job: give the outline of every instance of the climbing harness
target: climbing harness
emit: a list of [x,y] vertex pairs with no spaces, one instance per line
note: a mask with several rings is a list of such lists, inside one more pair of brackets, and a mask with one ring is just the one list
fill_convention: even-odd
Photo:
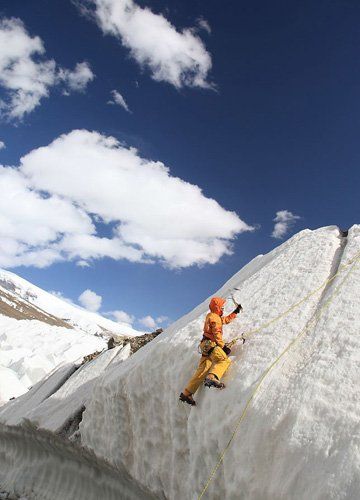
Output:
[[[328,285],[345,269],[351,266],[348,272],[332,294],[321,306],[300,332],[287,346],[279,355],[266,369],[263,373],[247,401],[243,410],[236,423],[233,431],[228,442],[220,454],[217,462],[210,473],[203,489],[199,495],[198,500],[202,499],[216,473],[223,461],[226,453],[230,447],[238,431],[240,426],[248,411],[252,402],[262,386],[264,381],[270,373],[277,365],[280,361],[291,349],[296,344],[297,344],[310,328],[314,324],[318,321],[322,314],[327,309],[338,294],[353,271],[360,258],[360,252],[346,264],[340,267],[334,275],[326,280],[315,290],[311,292],[305,297],[278,316],[254,330],[248,332],[246,338],[264,329],[268,326],[280,320],[291,311],[303,303],[320,290]],[[238,341],[242,336],[232,339]]]
[[217,344],[213,341],[210,339],[203,338],[199,345],[198,346],[198,352],[203,356],[209,356],[216,346]]

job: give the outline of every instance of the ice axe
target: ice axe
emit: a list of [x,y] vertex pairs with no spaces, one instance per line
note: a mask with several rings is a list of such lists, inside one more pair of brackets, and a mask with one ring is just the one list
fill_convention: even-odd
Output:
[[[240,340],[242,340],[243,345],[244,344],[246,340],[243,333],[241,335],[235,338],[231,341],[226,344],[229,348],[231,348]],[[240,311],[241,310],[243,309],[241,305],[241,304],[236,301],[234,296],[232,292],[231,294],[231,298],[236,307],[240,307]],[[239,290],[238,288],[234,288],[234,290]]]

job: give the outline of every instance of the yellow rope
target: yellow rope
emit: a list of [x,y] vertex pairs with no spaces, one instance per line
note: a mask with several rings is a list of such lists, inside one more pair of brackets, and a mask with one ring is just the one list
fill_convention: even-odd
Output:
[[[198,497],[198,500],[202,499],[218,469],[224,460],[225,455],[237,433],[241,423],[243,421],[252,402],[262,385],[264,381],[269,374],[279,362],[287,353],[305,334],[313,323],[318,320],[326,308],[328,308],[331,303],[337,295],[354,269],[356,264],[360,259],[360,251],[351,261],[343,266],[330,278],[323,283],[322,287],[332,282],[337,275],[346,268],[352,265],[342,282],[338,286],[330,297],[318,310],[307,324],[301,331],[288,345],[281,353],[266,369],[260,378],[246,404],[242,412],[235,425],[235,427],[228,442],[223,451],[222,451],[216,464],[212,470],[203,489]],[[290,308],[291,311],[296,305],[301,304],[305,300],[302,300]],[[284,313],[276,318],[279,319],[283,317],[285,313]],[[308,298],[316,292],[312,292],[306,297]],[[267,324],[272,324],[275,320],[273,320]],[[320,287],[315,291],[318,291],[322,288]],[[260,328],[253,332],[259,331]]]

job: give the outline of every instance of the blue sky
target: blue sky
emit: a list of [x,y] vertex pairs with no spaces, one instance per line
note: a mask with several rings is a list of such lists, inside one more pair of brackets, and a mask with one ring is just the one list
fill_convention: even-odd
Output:
[[[28,70],[31,86],[32,70],[27,63],[20,76],[9,70],[0,81],[0,97],[3,101],[0,129],[0,164],[4,166],[2,189],[26,190],[25,215],[8,211],[13,200],[18,207],[22,196],[4,201],[2,217],[11,219],[0,233],[0,267],[6,267],[47,290],[56,290],[75,301],[86,288],[102,297],[100,312],[123,311],[137,319],[145,316],[178,318],[213,292],[252,258],[277,246],[283,239],[272,237],[277,212],[286,210],[297,217],[283,235],[284,240],[299,230],[335,224],[346,228],[358,222],[359,160],[360,5],[354,1],[286,1],[226,2],[226,9],[217,1],[122,1],[135,16],[124,20],[115,11],[105,19],[95,1],[74,3],[69,0],[4,0],[1,5],[2,31],[42,42],[43,52],[27,53],[28,44],[15,43],[21,61],[39,63],[35,90],[29,91],[29,78],[24,83],[23,72]],[[113,180],[118,165],[128,168],[134,163],[134,176],[103,184],[101,174]],[[0,64],[8,70],[13,62],[10,42],[0,47]],[[110,241],[119,226],[126,257]],[[79,244],[78,235],[90,234],[90,221],[98,240]],[[108,102],[114,99],[114,89],[123,97],[129,109]],[[30,199],[35,190],[43,202],[36,208]],[[47,267],[41,268],[45,248],[51,249]],[[102,141],[111,136],[120,142],[112,146]],[[26,242],[19,233],[24,219]],[[152,167],[151,161],[160,162],[167,167]],[[26,100],[15,100],[25,92]],[[190,52],[196,64],[188,62]],[[111,8],[115,0],[105,0]],[[215,208],[208,199],[217,200]]]

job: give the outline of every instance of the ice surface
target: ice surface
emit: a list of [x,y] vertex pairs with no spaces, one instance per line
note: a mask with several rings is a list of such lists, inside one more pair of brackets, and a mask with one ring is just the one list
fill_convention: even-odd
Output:
[[51,325],[35,320],[17,320],[0,314],[0,366],[3,370],[3,376],[0,387],[0,403],[27,391],[29,387],[35,384],[42,379],[55,368],[65,363],[73,362],[86,355],[98,350],[102,350],[107,344],[103,339],[75,330]]
[[155,498],[132,479],[123,468],[115,468],[97,458],[92,454],[59,438],[53,434],[42,430],[36,430],[28,426],[24,427],[11,427],[0,424],[1,459],[0,476],[0,488],[14,495],[25,497],[29,499],[48,500],[145,500]]
[[[306,332],[265,378],[203,498],[218,500],[297,500],[358,499],[360,488],[359,384],[360,346],[360,262],[348,274],[348,266],[330,283],[277,322],[253,335],[244,346],[238,344],[232,351],[233,364],[225,378],[227,388],[223,391],[200,389],[195,397],[199,406],[191,408],[178,403],[178,396],[199,361],[198,347],[209,298],[124,362],[127,350],[108,351],[73,373],[73,365],[65,365],[37,385],[27,394],[3,407],[0,413],[2,422],[20,422],[25,415],[40,426],[59,432],[73,414],[86,405],[80,425],[81,443],[130,475],[159,498],[192,500],[197,498],[233,432],[237,421],[264,372],[302,330]],[[353,226],[347,239],[340,238],[338,229],[334,226],[314,231],[303,231],[267,255],[257,257],[226,283],[216,294],[229,298],[233,292],[245,311],[223,331],[229,341],[243,331],[250,331],[282,313],[332,276],[360,252],[360,226]],[[88,472],[89,460],[77,452],[60,451],[52,435],[0,426],[0,484],[9,491],[16,484],[22,487],[19,493],[25,494],[34,482],[39,498],[114,498],[128,498],[116,489],[103,463],[95,472]],[[99,496],[82,496],[97,475],[101,478],[93,491]],[[235,306],[228,300],[227,313]],[[9,360],[13,354],[5,352],[3,358]]]
[[0,406],[8,402],[10,398],[18,396],[22,394],[24,390],[23,385],[19,381],[17,374],[12,370],[3,366],[0,366]]
[[[281,320],[253,336],[243,347],[239,345],[232,352],[233,362],[225,379],[228,387],[223,391],[200,389],[196,396],[198,407],[190,409],[178,403],[178,396],[199,361],[197,349],[209,300],[205,301],[190,313],[166,330],[164,334],[140,350],[127,361],[107,371],[95,388],[80,425],[82,443],[117,466],[123,465],[131,475],[157,495],[172,499],[196,499],[231,435],[237,421],[262,374],[314,317],[344,277],[344,273]],[[278,499],[357,499],[360,488],[359,422],[360,284],[360,264],[315,326],[311,326],[305,337],[285,355],[264,381],[204,498],[257,500]],[[349,233],[348,243],[346,248],[337,228],[333,227],[301,232],[269,254],[256,258],[225,284],[217,294],[228,298],[235,287],[241,289],[234,294],[244,307],[244,312],[223,331],[229,341],[241,332],[253,329],[284,311],[320,285],[360,250],[360,226],[354,226]],[[228,313],[234,305],[228,300]]]
[[[128,358],[130,354],[130,343],[123,347],[119,347],[106,351],[93,360],[82,366],[68,377],[66,381],[55,391],[40,403],[37,402],[35,396],[39,391],[39,389],[32,390],[27,394],[23,396],[23,403],[18,402],[16,410],[9,405],[0,414],[0,420],[12,425],[19,424],[24,419],[29,420],[41,428],[50,430],[54,432],[60,432],[69,421],[83,408],[87,405],[92,393],[94,384],[96,383],[98,378],[109,366],[113,362],[119,362]],[[59,370],[47,381],[49,382],[54,378],[57,384],[61,370]]]

